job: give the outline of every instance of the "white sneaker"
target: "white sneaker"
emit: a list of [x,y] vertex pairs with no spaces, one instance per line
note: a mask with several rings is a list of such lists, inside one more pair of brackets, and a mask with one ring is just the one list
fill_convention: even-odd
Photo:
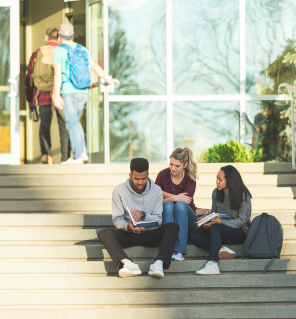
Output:
[[182,253],[180,252],[174,252],[171,259],[173,260],[184,261],[185,259]]
[[83,153],[82,152],[81,157],[83,161],[83,163],[87,163],[89,158],[88,159],[88,155],[85,153]]
[[61,164],[83,164],[83,162],[82,158],[72,159],[74,158],[70,158],[66,161],[61,162]]
[[227,247],[226,246],[222,246],[220,250],[219,251],[219,258],[222,260],[230,259],[234,259],[236,255],[236,253]]
[[220,274],[219,267],[218,268],[218,263],[216,263],[212,261],[208,261],[204,268],[198,271],[196,271],[196,274],[201,275],[216,275]]
[[123,278],[126,277],[131,277],[135,276],[143,274],[142,273],[142,272],[137,264],[132,263],[130,260],[126,260],[123,266],[124,267],[119,270],[119,276]]
[[148,274],[154,276],[162,278],[164,277],[163,266],[163,262],[161,260],[157,260],[156,262],[155,260],[155,263],[150,265],[150,268]]

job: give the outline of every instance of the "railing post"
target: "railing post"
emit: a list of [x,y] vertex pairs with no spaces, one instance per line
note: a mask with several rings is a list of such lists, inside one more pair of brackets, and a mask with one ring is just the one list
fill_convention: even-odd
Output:
[[292,133],[292,168],[295,169],[295,129],[294,112],[294,92],[291,92],[291,115]]

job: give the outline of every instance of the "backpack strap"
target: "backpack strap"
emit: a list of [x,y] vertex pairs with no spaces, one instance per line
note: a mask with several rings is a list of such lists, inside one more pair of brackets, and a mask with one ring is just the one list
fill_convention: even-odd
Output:
[[247,254],[247,252],[251,244],[261,221],[264,216],[266,218],[267,213],[264,213],[254,219],[251,226],[250,231],[244,243],[243,248],[242,258],[244,258]]
[[68,51],[69,52],[72,48],[67,44],[63,44],[59,46],[62,47]]
[[272,263],[273,261],[277,259],[278,258],[274,258],[270,260],[265,267],[262,273],[262,274],[266,274],[267,271],[269,267]]

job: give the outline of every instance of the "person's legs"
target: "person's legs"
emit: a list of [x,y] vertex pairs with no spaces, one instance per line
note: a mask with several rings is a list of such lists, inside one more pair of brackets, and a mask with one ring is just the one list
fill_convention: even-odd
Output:
[[57,108],[56,107],[56,112],[58,121],[60,137],[61,153],[62,156],[61,159],[62,162],[67,160],[70,156],[70,142],[69,135],[68,131],[66,127],[65,117],[63,112],[64,111]]
[[74,160],[75,159],[81,158],[81,154],[85,151],[85,142],[84,137],[83,130],[80,123],[80,115],[87,100],[87,94],[75,93],[73,94],[63,94],[64,106],[64,112],[66,124],[68,130],[72,148]]
[[170,222],[174,222],[175,220],[175,206],[173,202],[167,202],[163,204],[163,223],[161,224],[165,224]]
[[111,258],[115,264],[117,268],[121,268],[121,259],[128,259],[132,262],[132,259],[128,257],[126,253],[124,252],[123,248],[133,247],[138,245],[137,239],[134,233],[130,232],[126,232],[118,229],[103,229],[98,232],[98,237],[108,252]]
[[52,112],[51,105],[44,105],[39,108],[40,118],[39,138],[40,140],[41,154],[43,155],[47,155],[51,156],[51,147],[50,128],[52,116]]
[[189,211],[191,208],[185,203],[180,201],[180,202],[175,203],[175,221],[179,226],[179,232],[174,251],[179,252],[183,254],[187,254],[187,245],[188,225],[188,217]]
[[218,254],[223,242],[227,244],[243,244],[245,240],[247,235],[245,233],[241,228],[236,229],[222,224],[215,224],[210,227],[209,231],[210,241],[210,253],[209,260],[216,261],[219,259]]
[[198,229],[193,229],[189,231],[188,236],[191,242],[198,247],[208,251],[210,250],[210,242],[209,231],[204,228],[196,228]]

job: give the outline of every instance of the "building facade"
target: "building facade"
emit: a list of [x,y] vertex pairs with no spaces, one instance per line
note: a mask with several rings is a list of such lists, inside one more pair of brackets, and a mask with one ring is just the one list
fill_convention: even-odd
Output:
[[[6,34],[10,29],[10,39],[1,35],[2,66],[7,65],[1,75],[0,134],[10,142],[0,142],[0,163],[19,163],[21,145],[24,157],[28,163],[38,162],[38,125],[30,121],[24,98],[22,82],[31,51],[42,44],[45,31],[48,27],[66,21],[74,23],[76,41],[87,46],[96,62],[104,68],[107,73],[122,82],[113,92],[101,92],[100,87],[89,90],[89,100],[82,117],[91,163],[109,163],[128,162],[132,157],[141,156],[148,158],[152,162],[167,162],[169,154],[177,147],[190,147],[198,160],[203,163],[206,150],[216,144],[236,140],[251,148],[262,149],[262,161],[290,161],[291,153],[289,122],[291,118],[289,96],[278,94],[278,86],[282,83],[293,84],[296,78],[295,64],[285,63],[285,56],[296,49],[296,25],[294,21],[296,6],[293,0],[106,0],[69,1],[53,0],[48,10],[48,0],[8,1],[0,0],[0,34]],[[54,148],[58,150],[57,127],[53,125],[52,133],[57,141]],[[98,82],[94,75],[93,81]]]

